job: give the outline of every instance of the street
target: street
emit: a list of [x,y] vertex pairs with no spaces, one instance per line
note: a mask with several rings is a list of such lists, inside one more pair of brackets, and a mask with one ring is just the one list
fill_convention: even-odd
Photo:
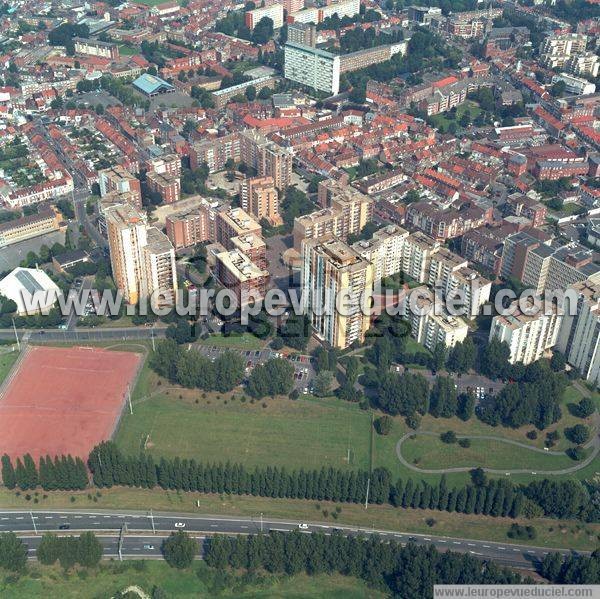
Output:
[[[299,529],[300,522],[268,518],[259,513],[253,518],[204,515],[120,511],[29,511],[7,510],[0,512],[0,532],[12,531],[23,537],[29,548],[33,550],[38,543],[36,533],[51,532],[66,534],[90,530],[106,536],[102,537],[106,557],[116,555],[118,532],[126,524],[124,555],[131,557],[158,557],[161,540],[166,534],[176,530],[184,530],[192,535],[213,534],[253,534],[272,531],[290,532]],[[523,545],[496,542],[376,529],[372,527],[361,527],[311,522],[301,532],[310,533],[319,532],[330,534],[334,531],[353,536],[377,535],[384,540],[396,540],[402,543],[432,544],[440,551],[450,550],[469,554],[482,559],[492,559],[498,564],[534,570],[535,563],[549,553],[548,549]],[[157,534],[150,536],[153,526]],[[365,514],[365,521],[368,521],[368,510]],[[566,550],[560,550],[564,554],[571,553]]]

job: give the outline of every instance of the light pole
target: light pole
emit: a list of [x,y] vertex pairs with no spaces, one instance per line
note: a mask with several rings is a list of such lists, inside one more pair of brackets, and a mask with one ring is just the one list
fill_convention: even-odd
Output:
[[12,323],[15,336],[16,340],[17,346],[18,351],[22,350],[21,349],[20,343],[15,323],[14,318],[12,318]]
[[37,536],[38,533],[37,528],[35,521],[35,520],[31,511],[30,510],[30,514],[34,530],[34,532]]
[[150,516],[153,533],[154,534],[156,534],[155,526],[152,509],[150,509]]
[[263,531],[263,514],[261,511],[260,516],[260,526],[261,534]]

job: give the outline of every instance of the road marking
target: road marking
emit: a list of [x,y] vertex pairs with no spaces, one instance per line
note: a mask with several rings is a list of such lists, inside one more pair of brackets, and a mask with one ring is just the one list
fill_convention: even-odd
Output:
[[23,517],[17,517],[14,519],[18,520],[22,520],[25,518]]
[[518,552],[521,550],[517,549],[513,549],[513,552]]
[[248,526],[240,526],[240,528],[244,529],[248,529]]
[[454,544],[460,545],[462,543],[458,541],[453,541],[453,545]]
[[74,516],[75,519],[80,519],[83,517],[81,516]]
[[445,543],[448,541],[444,540],[440,540],[437,542],[441,543]]
[[505,550],[505,547],[497,547],[498,550]]
[[[53,516],[46,516],[43,518],[48,519],[53,519]],[[3,519],[4,521],[4,518]]]
[[491,547],[487,545],[483,545],[484,548],[489,548]]
[[530,554],[536,553],[532,550],[527,550],[527,553],[532,553]]

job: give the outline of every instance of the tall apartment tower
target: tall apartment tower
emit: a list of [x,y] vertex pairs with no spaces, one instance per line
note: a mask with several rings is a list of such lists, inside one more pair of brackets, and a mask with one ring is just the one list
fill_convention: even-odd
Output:
[[577,368],[583,377],[598,387],[600,383],[600,284],[583,281],[572,285],[571,289],[576,293],[576,300],[572,301],[567,294],[565,301],[564,313],[558,339],[557,348],[565,357],[568,363]]
[[98,180],[101,197],[107,201],[117,202],[121,200],[125,201],[139,208],[142,206],[141,188],[139,180],[122,166],[117,165],[112,167],[98,171]]
[[288,36],[287,41],[293,43],[311,47],[316,47],[316,40],[317,36],[316,31],[316,25],[313,23],[308,23],[297,22],[288,24]]
[[262,177],[248,178],[242,181],[240,190],[241,206],[245,211],[258,219],[266,218],[272,225],[277,226],[281,224],[282,220],[279,213],[279,203],[278,194],[273,177],[269,176]]
[[[305,240],[302,245],[302,288],[306,310],[315,334],[333,347],[345,349],[356,341],[362,342],[370,324],[369,308],[373,282],[373,265],[347,244],[331,235],[325,238]],[[339,297],[343,303],[343,309],[339,309]]]
[[105,212],[106,225],[110,251],[111,264],[116,285],[123,294],[125,300],[130,304],[137,304],[142,297],[149,297],[158,292],[162,294],[161,304],[175,304],[177,297],[177,286],[174,249],[168,238],[156,228],[148,226],[145,215],[129,204],[108,207]]
[[254,130],[245,130],[240,135],[240,153],[242,161],[247,165],[255,169],[260,177],[269,176],[273,178],[275,186],[278,190],[283,190],[290,185],[292,172],[293,150],[289,148],[284,148],[268,140],[265,136]]

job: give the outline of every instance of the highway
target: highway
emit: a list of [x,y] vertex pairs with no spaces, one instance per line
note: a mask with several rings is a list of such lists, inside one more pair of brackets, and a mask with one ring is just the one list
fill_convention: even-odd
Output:
[[[126,525],[124,555],[139,557],[157,557],[161,540],[167,534],[178,529],[176,524],[183,524],[182,529],[194,536],[216,534],[253,534],[272,531],[290,532],[299,529],[300,522],[267,518],[257,514],[255,518],[183,514],[122,511],[85,511],[73,510],[51,511],[31,511],[5,510],[0,512],[0,532],[13,531],[24,539],[30,549],[35,548],[38,534],[49,531],[61,534],[73,534],[90,530],[102,535],[106,557],[115,555],[118,531]],[[470,554],[481,559],[489,559],[501,565],[533,570],[536,563],[548,553],[549,549],[514,544],[446,537],[433,534],[419,534],[376,529],[372,527],[359,527],[327,523],[309,522],[303,533],[321,532],[327,534],[337,531],[349,535],[378,535],[384,540],[395,540],[402,543],[411,541],[421,544],[432,544],[440,551],[451,550]],[[560,550],[565,555],[570,551]],[[368,511],[364,519],[368,522]],[[153,548],[143,547],[151,544]]]

